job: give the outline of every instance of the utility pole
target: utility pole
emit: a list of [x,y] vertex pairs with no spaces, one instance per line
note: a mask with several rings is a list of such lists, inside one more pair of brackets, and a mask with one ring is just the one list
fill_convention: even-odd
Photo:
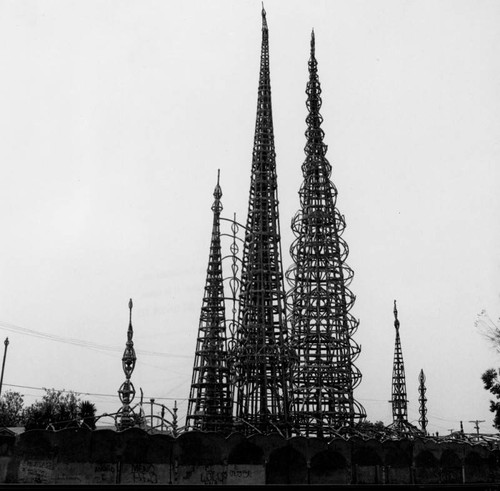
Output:
[[479,423],[486,422],[483,420],[473,420],[468,422],[473,423],[475,423],[474,429],[475,428],[477,432],[477,437],[479,441]]
[[2,367],[0,379],[0,396],[2,390],[3,380],[5,364],[7,351],[7,348],[9,344],[8,336],[4,342],[5,347],[4,351]]

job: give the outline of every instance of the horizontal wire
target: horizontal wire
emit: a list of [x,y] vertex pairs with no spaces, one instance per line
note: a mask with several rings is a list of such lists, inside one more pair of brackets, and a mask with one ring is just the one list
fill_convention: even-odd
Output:
[[[68,393],[72,392],[78,395],[96,396],[105,397],[109,397],[118,398],[118,393],[114,395],[112,394],[93,393],[87,392],[83,392],[75,390],[57,389],[53,389],[64,393]],[[189,398],[160,397],[153,397],[147,396],[149,397],[144,396],[144,400],[145,399],[166,400],[181,401],[185,401]],[[38,387],[10,384],[5,383],[2,385],[6,386],[18,388],[23,388],[37,390],[48,390],[44,387]]]
[[[70,344],[90,349],[101,351],[121,352],[124,348],[110,345],[105,345],[88,341],[51,334],[19,326],[2,321],[0,321],[0,327],[1,327],[8,331],[20,334],[31,336],[62,343]],[[142,350],[136,350],[136,353],[142,355],[175,358],[192,358],[191,355],[174,354],[170,353]]]

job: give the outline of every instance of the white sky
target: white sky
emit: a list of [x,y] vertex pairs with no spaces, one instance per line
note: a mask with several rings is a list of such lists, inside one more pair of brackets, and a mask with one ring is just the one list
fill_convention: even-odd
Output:
[[[134,298],[134,339],[137,350],[161,352],[170,356],[140,355],[132,380],[147,398],[177,398],[182,419],[185,415],[210,240],[212,191],[220,167],[225,216],[246,220],[257,90],[261,32],[259,0],[176,1],[1,1],[0,6],[0,225],[0,336],[10,337],[4,384],[71,389],[96,394],[115,394],[124,379],[121,362],[128,322],[128,298]],[[363,347],[358,363],[364,378],[356,394],[371,419],[391,423],[390,396],[394,339],[392,300],[397,299],[406,368],[410,421],[418,420],[418,374],[422,367],[427,375],[429,430],[446,433],[463,419],[466,431],[474,430],[469,420],[485,420],[480,429],[491,432],[492,414],[479,376],[486,368],[498,366],[499,357],[479,334],[473,322],[483,308],[494,321],[500,314],[500,195],[498,191],[500,144],[500,3],[494,0],[295,1],[265,0],[270,33],[270,52],[284,266],[289,267],[290,221],[297,209],[305,136],[307,65],[311,27],[315,29],[328,157],[333,167],[332,179],[339,191],[338,206],[348,223],[344,236],[351,250],[347,261],[356,273],[351,288],[358,298],[352,312],[361,322],[355,338]],[[6,324],[118,348],[118,352],[106,352],[7,331]],[[90,396],[101,413],[119,408],[118,397]],[[29,404],[43,393],[35,389],[19,389]]]

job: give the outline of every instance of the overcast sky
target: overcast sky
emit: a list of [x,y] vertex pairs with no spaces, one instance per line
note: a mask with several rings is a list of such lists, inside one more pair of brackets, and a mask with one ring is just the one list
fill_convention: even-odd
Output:
[[[138,361],[132,379],[137,389],[170,405],[177,399],[182,422],[186,412],[210,239],[212,193],[220,167],[224,216],[246,221],[259,67],[262,7],[258,0],[176,1],[1,1],[0,6],[0,225],[0,335],[10,337],[3,389],[20,390],[29,404],[42,395],[41,387],[64,388],[90,394],[100,413],[119,409],[117,390],[125,378],[120,363],[126,339],[129,297],[134,299],[133,325]],[[356,394],[372,421],[391,422],[390,396],[394,344],[393,301],[397,298],[407,379],[410,422],[418,421],[418,375],[422,367],[427,375],[429,430],[446,434],[463,420],[466,431],[474,430],[469,420],[485,420],[480,430],[492,432],[488,393],[482,387],[480,374],[500,361],[474,325],[483,308],[495,323],[500,315],[500,95],[500,4],[497,0],[265,1],[270,34],[270,62],[284,269],[290,267],[291,219],[299,206],[298,192],[302,178],[310,31],[314,27],[323,99],[322,111],[332,178],[339,191],[337,206],[348,222],[344,235],[350,250],[348,261],[355,273],[351,288],[357,298],[352,312],[361,322],[355,338],[363,347],[357,364],[364,375]]]

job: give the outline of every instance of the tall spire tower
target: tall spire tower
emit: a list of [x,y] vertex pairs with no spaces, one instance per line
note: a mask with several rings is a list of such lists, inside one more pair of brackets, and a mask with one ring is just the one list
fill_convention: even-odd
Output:
[[201,311],[192,380],[186,422],[187,428],[204,431],[230,431],[232,422],[232,410],[228,367],[224,296],[220,231],[220,214],[222,210],[221,198],[222,194],[218,173],[217,183],[214,192],[212,235],[204,296]]
[[269,35],[264,8],[262,14],[262,38],[256,124],[253,150],[248,213],[243,253],[240,297],[239,324],[236,334],[234,354],[234,391],[237,423],[242,422],[241,431],[252,431],[269,432],[286,426],[288,419],[287,367],[288,357],[286,350],[287,334],[280,238],[275,154],[271,100],[269,61]]
[[358,322],[350,313],[355,297],[348,287],[353,277],[353,271],[345,262],[348,252],[347,245],[341,236],[345,226],[345,220],[336,207],[337,189],[331,181],[331,166],[326,157],[327,145],[323,142],[324,134],[321,125],[323,119],[319,112],[322,104],[315,52],[315,37],[312,31],[306,106],[308,110],[305,153],[306,159],[302,166],[304,180],[299,192],[301,208],[292,220],[292,229],[296,237],[290,251],[295,264],[287,271],[287,277],[292,287],[290,293],[291,348],[299,360],[292,369],[293,423],[301,435],[319,437],[333,435],[341,428],[350,427],[365,419],[365,409],[354,399],[353,390],[360,382],[361,374],[354,363],[361,350],[352,337],[358,326]]

